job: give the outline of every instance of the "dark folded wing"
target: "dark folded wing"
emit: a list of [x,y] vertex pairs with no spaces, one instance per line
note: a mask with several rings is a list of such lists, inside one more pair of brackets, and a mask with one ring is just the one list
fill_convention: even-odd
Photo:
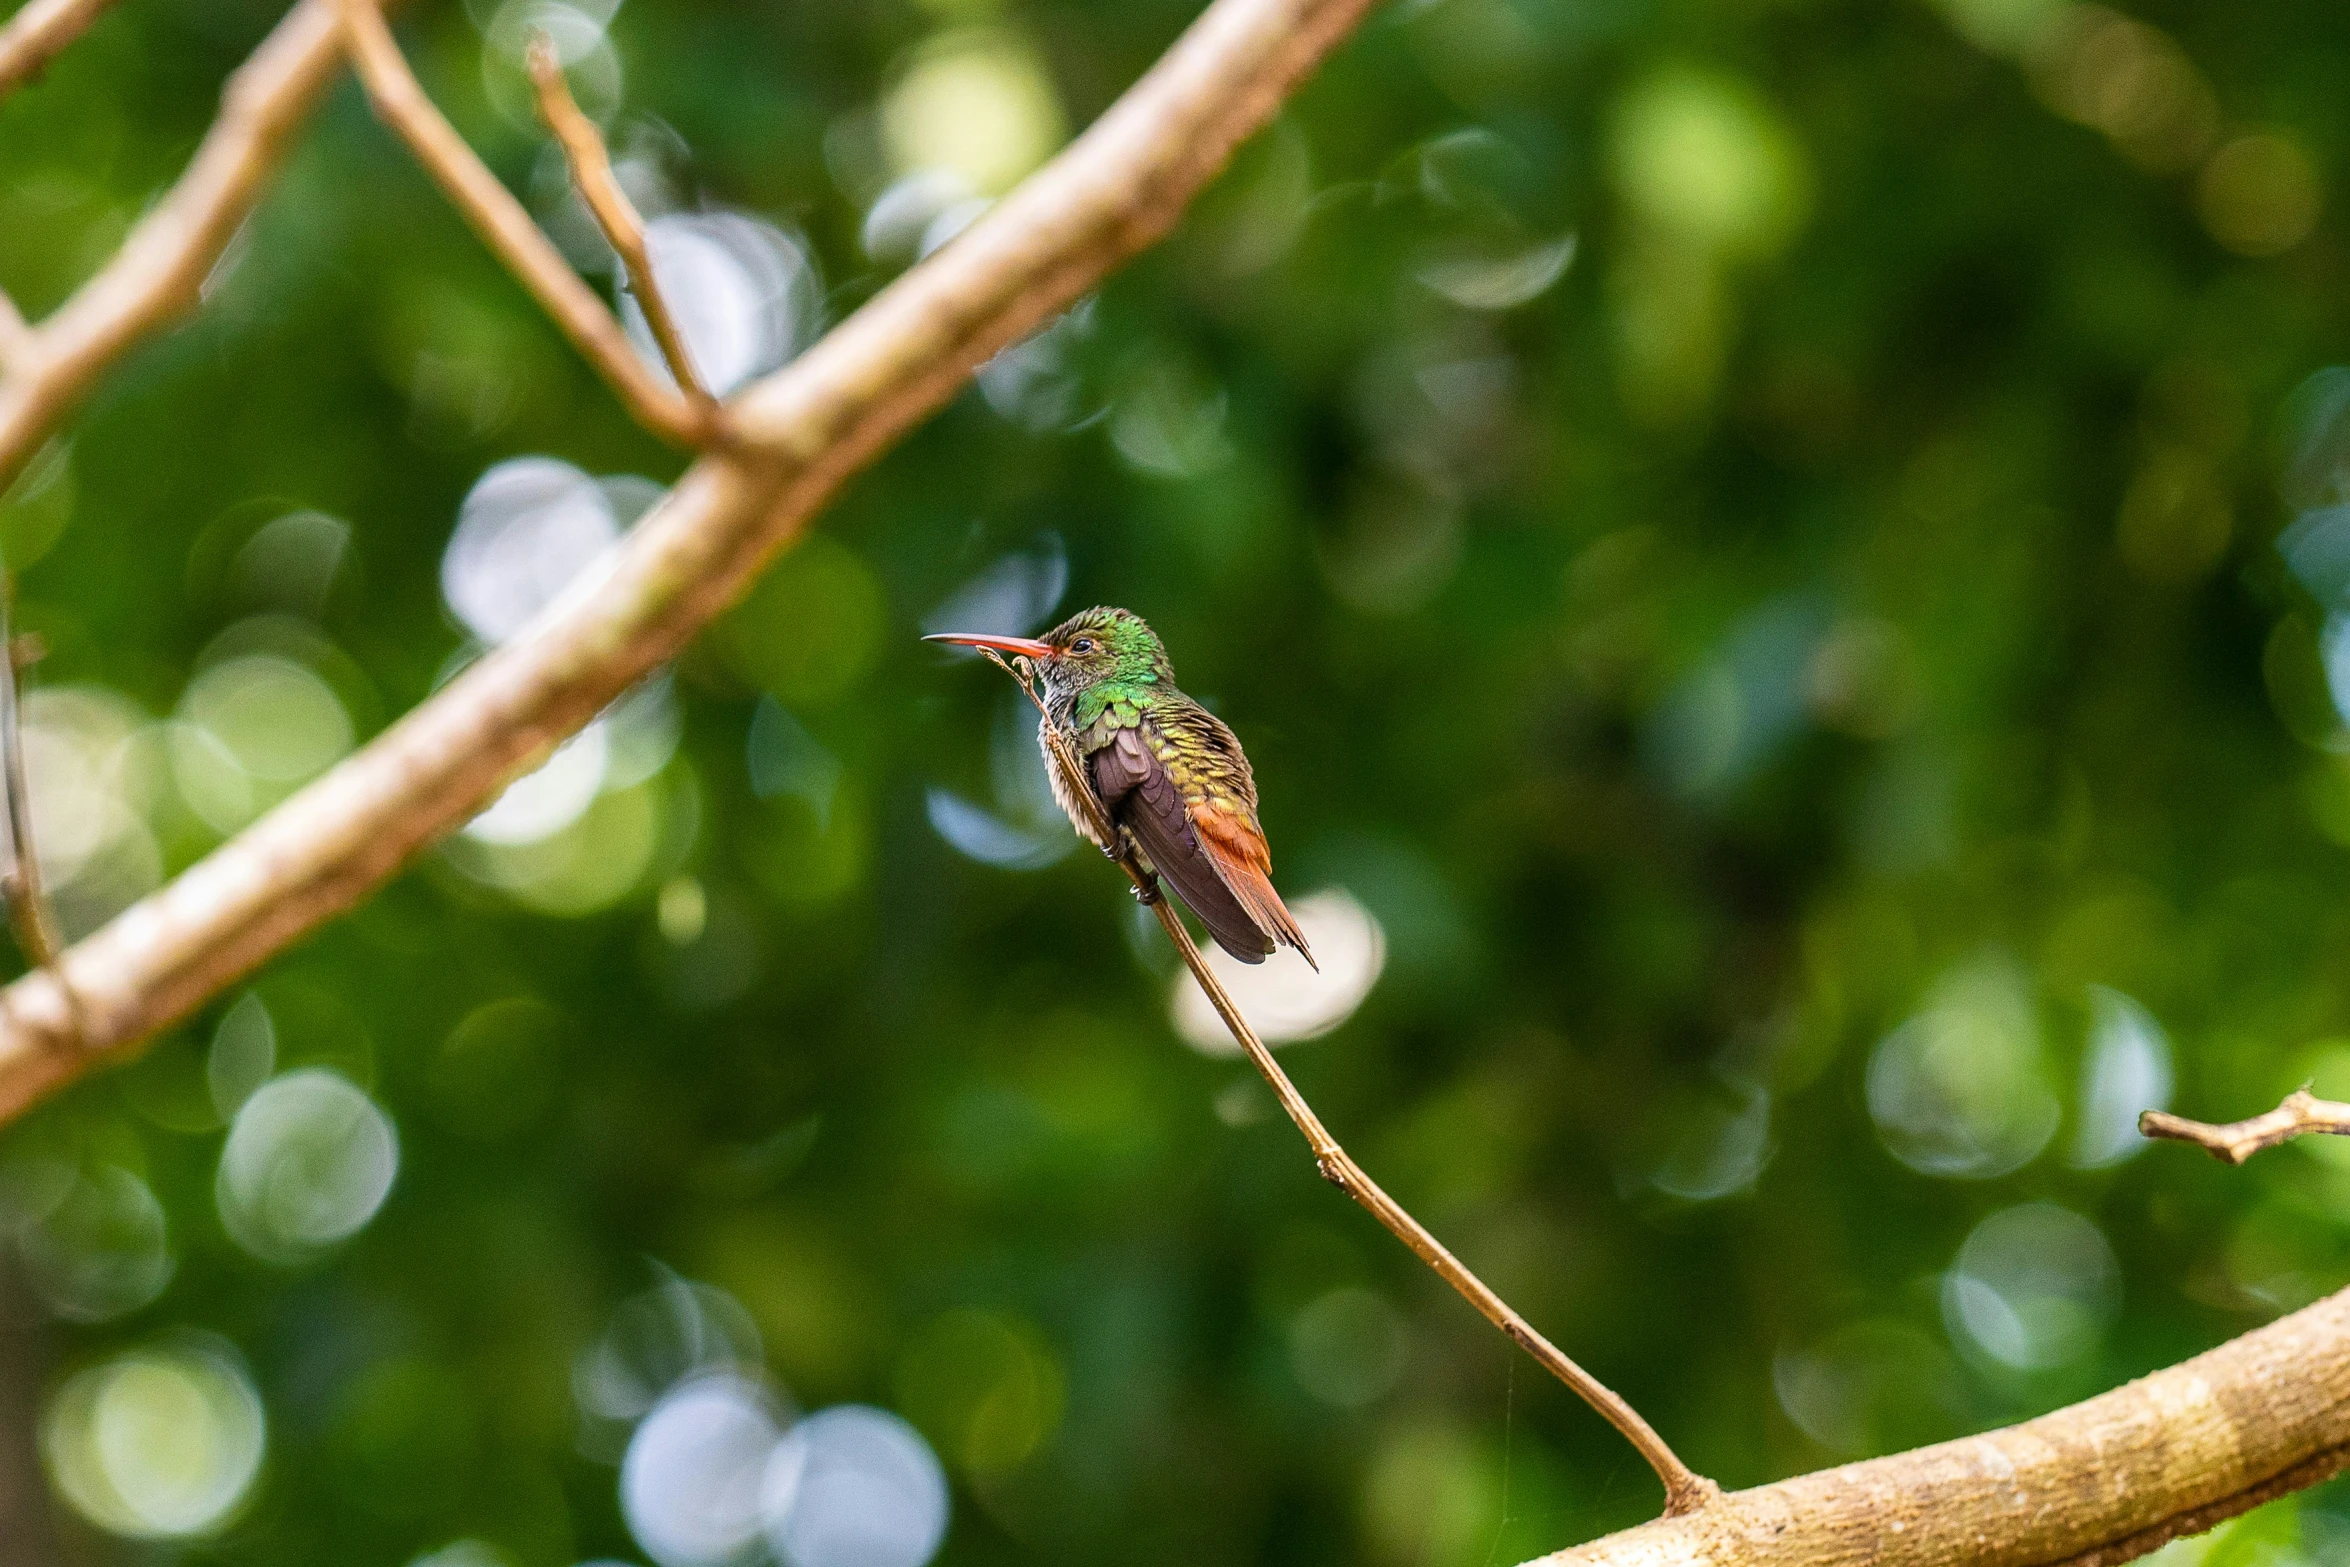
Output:
[[1142,726],[1145,745],[1169,772],[1186,804],[1195,840],[1230,895],[1262,933],[1276,943],[1288,945],[1318,969],[1305,938],[1273,884],[1269,849],[1256,816],[1257,792],[1237,736],[1215,715],[1185,700],[1179,729],[1188,743],[1178,743],[1166,728],[1146,719]]
[[1121,728],[1087,759],[1091,781],[1113,819],[1128,829],[1157,872],[1203,922],[1222,949],[1246,963],[1262,962],[1275,944],[1228,887],[1202,846],[1181,793],[1136,726]]

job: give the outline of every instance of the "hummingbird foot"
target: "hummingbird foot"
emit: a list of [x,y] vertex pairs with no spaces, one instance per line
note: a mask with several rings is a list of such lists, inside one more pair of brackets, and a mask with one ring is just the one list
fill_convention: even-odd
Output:
[[1132,886],[1131,891],[1138,905],[1147,908],[1155,905],[1160,901],[1161,895],[1157,887],[1149,884],[1137,884]]

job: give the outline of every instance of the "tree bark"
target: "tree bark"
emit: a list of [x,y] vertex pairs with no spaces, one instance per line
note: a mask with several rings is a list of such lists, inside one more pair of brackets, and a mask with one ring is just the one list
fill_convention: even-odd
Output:
[[1542,1558],[1536,1567],[2113,1567],[2350,1466],[2350,1291],[2342,1292],[2183,1363],[2076,1405],[2003,1430],[1814,1473],[1724,1496],[1699,1513],[1657,1521]]

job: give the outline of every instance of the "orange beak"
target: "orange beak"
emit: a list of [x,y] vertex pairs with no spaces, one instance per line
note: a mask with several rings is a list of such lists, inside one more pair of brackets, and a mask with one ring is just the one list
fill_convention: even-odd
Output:
[[975,634],[945,633],[924,636],[923,641],[988,649],[1012,655],[1038,659],[1054,656],[1056,651],[1052,644],[1036,639]]

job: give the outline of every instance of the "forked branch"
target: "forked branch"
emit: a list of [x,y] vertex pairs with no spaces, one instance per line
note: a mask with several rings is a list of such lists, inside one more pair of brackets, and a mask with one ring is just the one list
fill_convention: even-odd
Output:
[[1668,1517],[1696,1511],[1720,1495],[1719,1487],[1690,1469],[1634,1408],[1544,1337],[1374,1181],[1330,1133],[1208,966],[1154,873],[1141,863],[1129,838],[1106,816],[1066,733],[1053,724],[1026,660],[1008,660],[990,648],[982,654],[1012,675],[1038,711],[1045,738],[1063,779],[1061,793],[1084,807],[1096,841],[1120,846],[1110,855],[1128,877],[1138,898],[1151,908],[1197,984],[1306,1141],[1323,1176],[1354,1199],[1492,1323],[1613,1425],[1653,1468],[1665,1487]]
[[554,42],[542,31],[534,35],[528,49],[528,64],[534,82],[541,116],[562,147],[577,190],[624,267],[630,287],[677,386],[713,422],[717,415],[710,392],[694,370],[687,344],[654,273],[643,220],[616,177],[603,137],[572,98]]
[[2197,1145],[2227,1164],[2241,1165],[2255,1153],[2309,1134],[2350,1135],[2350,1104],[2316,1098],[2305,1085],[2286,1097],[2277,1108],[2237,1122],[2216,1124],[2200,1122],[2158,1110],[2142,1112],[2138,1127],[2143,1136],[2179,1140]]
[[340,17],[355,68],[379,117],[400,136],[444,193],[504,265],[535,298],[610,385],[639,423],[674,443],[692,448],[708,444],[720,430],[715,405],[665,384],[639,356],[612,312],[548,239],[522,205],[476,155],[428,97],[410,69],[381,11],[381,0],[340,0]]
[[[395,875],[420,849],[458,826],[737,599],[847,478],[955,392],[977,364],[1045,322],[1170,228],[1188,202],[1361,16],[1372,0],[1215,0],[1154,68],[1074,143],[956,239],[890,285],[789,365],[747,388],[728,406],[740,436],[706,452],[587,582],[350,757],[184,873],[0,994],[0,1122],[93,1068],[115,1061]],[[269,124],[282,126],[307,100],[308,78],[284,85],[282,52],[298,47],[323,82],[348,0],[304,0],[231,93],[232,109],[251,110],[267,69]],[[12,381],[0,384],[0,457],[19,430],[44,435],[61,405],[46,382],[43,406],[10,429]],[[396,87],[407,78],[372,3],[351,12]]]
[[[128,1058],[147,1039],[369,893],[732,603],[844,481],[960,387],[973,366],[1044,322],[1169,228],[1191,197],[1366,11],[1372,0],[1215,0],[1157,66],[1059,158],[786,368],[747,389],[729,406],[741,438],[709,451],[627,538],[605,571],[328,774],[151,896],[0,993],[0,1121],[96,1067]],[[1556,1558],[1590,1567],[1802,1567],[1867,1560],[1885,1567],[2105,1567],[2336,1470],[2350,1453],[2350,1305],[2337,1297],[2117,1392],[2003,1433],[1823,1472],[1733,1495]],[[299,0],[225,91],[223,110],[178,184],[140,220],[122,250],[51,318],[0,377],[0,485],[22,468],[97,376],[143,336],[187,309],[340,62],[340,0]]]

